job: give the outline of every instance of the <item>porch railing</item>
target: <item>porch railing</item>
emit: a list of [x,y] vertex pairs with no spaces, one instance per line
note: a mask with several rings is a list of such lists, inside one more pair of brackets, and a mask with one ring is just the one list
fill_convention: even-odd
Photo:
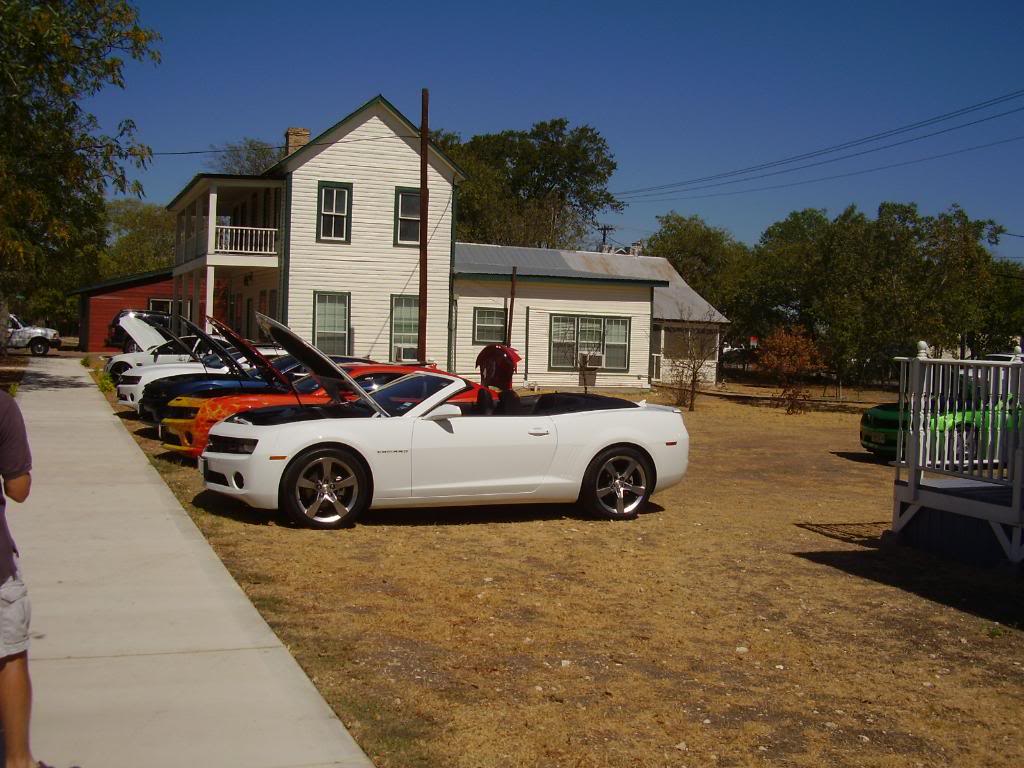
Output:
[[917,358],[900,358],[899,437],[897,444],[897,467],[907,467],[909,484],[919,486],[922,471],[1012,487],[1015,507],[1019,505],[1024,469],[1024,409],[1021,402],[1024,366],[1018,346],[1012,359],[1004,361],[937,359],[928,359],[926,343],[920,342]]
[[235,226],[221,226],[217,225],[215,233],[215,252],[222,253],[262,254],[272,255],[276,253],[276,228],[241,227]]

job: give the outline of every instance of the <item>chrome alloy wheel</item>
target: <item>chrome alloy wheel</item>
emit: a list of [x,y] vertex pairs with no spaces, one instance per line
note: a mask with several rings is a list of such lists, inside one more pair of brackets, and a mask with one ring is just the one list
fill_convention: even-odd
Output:
[[308,462],[299,473],[294,492],[298,508],[310,519],[322,523],[330,523],[338,520],[349,512],[359,499],[360,488],[356,474],[346,461],[332,456],[322,456]]
[[646,493],[647,480],[646,473],[642,465],[631,456],[613,456],[602,465],[596,476],[596,496],[599,504],[611,515],[617,516],[632,515],[640,507]]

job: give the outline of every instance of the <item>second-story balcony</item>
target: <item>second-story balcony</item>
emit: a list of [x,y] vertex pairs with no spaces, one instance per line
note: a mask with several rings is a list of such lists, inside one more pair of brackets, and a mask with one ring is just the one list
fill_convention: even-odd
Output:
[[279,254],[279,240],[284,192],[282,182],[277,179],[249,176],[229,176],[217,174],[199,174],[168,207],[176,214],[175,264],[180,265],[201,257],[220,256],[255,256],[262,260]]
[[277,254],[277,228],[261,227],[226,226],[218,225],[215,230],[214,241],[214,249],[216,253],[254,254],[267,255]]

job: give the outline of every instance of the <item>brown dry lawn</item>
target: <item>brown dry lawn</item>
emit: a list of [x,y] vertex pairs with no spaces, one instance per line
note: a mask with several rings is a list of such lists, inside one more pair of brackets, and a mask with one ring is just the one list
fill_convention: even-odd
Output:
[[655,496],[653,508],[632,523],[594,521],[563,507],[517,507],[370,513],[353,529],[327,533],[295,529],[276,516],[255,512],[203,491],[195,470],[162,455],[152,431],[125,420],[247,594],[378,766],[528,767],[711,766],[1024,766],[1024,599],[1019,578],[1005,571],[980,571],[879,543],[890,513],[891,469],[866,459],[857,442],[857,414],[821,412],[799,415],[708,397],[685,419],[692,436],[690,472],[682,485]]

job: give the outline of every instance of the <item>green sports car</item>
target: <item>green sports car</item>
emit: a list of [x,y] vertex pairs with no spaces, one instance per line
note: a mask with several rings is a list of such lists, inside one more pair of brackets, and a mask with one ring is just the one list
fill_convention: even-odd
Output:
[[[897,444],[899,436],[900,416],[898,403],[886,403],[871,408],[862,415],[860,425],[860,437],[861,445],[868,451],[880,456],[895,458],[897,450]],[[909,426],[909,414],[903,413],[904,426]]]
[[[1024,426],[1024,409],[1013,405],[1012,397],[1006,402],[1000,401],[993,409],[978,403],[966,406],[960,401],[945,403],[944,407],[936,407],[934,403],[929,407],[929,433],[946,435],[951,432],[962,431],[964,442],[971,445],[973,451],[984,451],[988,443],[990,432],[1020,431]],[[886,403],[871,408],[862,415],[860,426],[861,445],[870,452],[880,456],[895,458],[901,420],[905,429],[910,429],[910,412],[904,411],[901,415],[898,403]]]

